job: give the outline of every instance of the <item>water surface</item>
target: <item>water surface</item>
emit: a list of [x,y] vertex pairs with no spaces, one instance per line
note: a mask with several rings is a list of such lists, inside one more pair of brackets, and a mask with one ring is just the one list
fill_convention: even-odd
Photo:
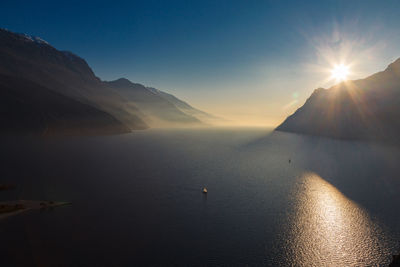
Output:
[[[334,140],[277,132],[272,134],[266,129],[231,129],[163,130],[148,130],[120,136],[37,139],[4,138],[1,144],[2,162],[0,172],[3,181],[17,184],[17,190],[0,193],[0,199],[40,199],[72,201],[74,205],[48,211],[33,211],[0,221],[0,266],[7,266],[277,266],[374,266],[388,264],[393,253],[400,249],[400,215],[397,207],[400,202],[399,149],[392,147]],[[210,192],[206,196],[200,192],[205,184]]]

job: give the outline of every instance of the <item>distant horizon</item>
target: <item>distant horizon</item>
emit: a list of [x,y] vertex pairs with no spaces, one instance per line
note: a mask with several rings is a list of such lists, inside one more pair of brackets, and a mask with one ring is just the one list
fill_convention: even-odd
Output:
[[[70,51],[86,60],[97,76],[106,81],[122,78],[173,94],[197,108],[235,122],[239,125],[260,125],[275,127],[304,103],[315,88],[329,88],[337,82],[329,79],[329,69],[343,61],[351,66],[349,80],[364,78],[384,69],[387,65],[400,57],[400,48],[396,45],[400,40],[400,23],[397,19],[400,1],[350,1],[326,2],[319,5],[307,1],[300,5],[295,2],[284,2],[242,3],[238,1],[217,3],[212,2],[192,3],[175,2],[167,4],[159,1],[119,3],[115,5],[73,2],[65,5],[48,1],[37,3],[26,2],[18,3],[7,1],[0,12],[3,20],[0,26],[11,31],[41,37],[57,49]],[[21,9],[21,3],[27,8]]]

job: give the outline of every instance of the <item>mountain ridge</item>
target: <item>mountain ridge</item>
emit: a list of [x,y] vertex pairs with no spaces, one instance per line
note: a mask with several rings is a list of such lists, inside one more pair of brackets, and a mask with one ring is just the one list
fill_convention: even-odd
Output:
[[[69,51],[62,51],[58,50],[39,37],[24,34],[14,33],[8,30],[0,28],[0,74],[30,81],[64,96],[107,113],[133,130],[146,129],[150,126],[187,125],[199,125],[203,124],[202,120],[180,109],[173,103],[157,94],[144,85],[133,83],[125,78],[122,78],[112,82],[104,81],[97,77],[89,65],[84,59]],[[122,87],[135,87],[140,93],[133,94]]]
[[399,142],[400,126],[399,120],[397,119],[400,114],[400,58],[393,62],[383,71],[371,75],[363,79],[342,82],[333,86],[328,89],[320,88],[315,89],[303,106],[298,109],[291,115],[285,119],[283,123],[278,126],[275,130],[345,139],[375,140],[395,142]]
[[147,88],[168,101],[172,103],[178,108],[182,111],[187,114],[195,117],[206,123],[211,124],[212,124],[218,121],[219,122],[224,121],[223,119],[215,116],[203,111],[193,107],[193,106],[171,94],[165,92],[152,87],[147,87]]
[[134,106],[124,107],[124,99],[106,88],[102,85],[101,81],[94,73],[85,60],[70,53],[66,53],[58,50],[48,44],[38,44],[34,42],[28,41],[20,35],[8,31],[0,30],[0,74],[2,74],[26,79],[83,103],[104,111],[110,114],[128,126],[131,130],[147,128],[147,125],[135,113],[137,109]]
[[124,98],[131,102],[146,114],[150,125],[156,125],[180,123],[187,124],[203,124],[200,120],[183,112],[172,103],[159,96],[142,84],[132,82],[125,78],[121,78],[113,81],[103,81],[107,86],[115,91]]

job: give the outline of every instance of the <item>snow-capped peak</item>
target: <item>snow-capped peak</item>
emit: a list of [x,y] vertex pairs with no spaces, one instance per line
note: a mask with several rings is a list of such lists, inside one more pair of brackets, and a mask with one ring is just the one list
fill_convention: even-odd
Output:
[[158,89],[151,87],[146,87],[148,90],[154,93],[159,94],[161,91]]
[[49,43],[41,38],[39,37],[34,37],[34,41],[41,44],[45,44],[49,45]]
[[22,33],[16,33],[9,30],[5,28],[0,28],[0,31],[5,32],[6,32],[13,35],[15,37],[27,42],[31,42],[35,43],[39,45],[50,45],[48,42],[43,39],[39,37],[34,36]]
[[49,45],[49,43],[41,38],[39,37],[33,36],[26,34],[21,34],[19,35],[27,41],[33,42],[39,44],[43,45],[41,44]]

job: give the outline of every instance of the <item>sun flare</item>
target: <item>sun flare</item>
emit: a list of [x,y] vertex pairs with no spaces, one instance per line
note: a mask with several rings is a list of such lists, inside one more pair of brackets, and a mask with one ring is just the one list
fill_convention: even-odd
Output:
[[335,65],[331,71],[331,77],[337,81],[342,81],[346,80],[349,74],[349,66],[347,66],[343,64],[337,64],[339,65]]

